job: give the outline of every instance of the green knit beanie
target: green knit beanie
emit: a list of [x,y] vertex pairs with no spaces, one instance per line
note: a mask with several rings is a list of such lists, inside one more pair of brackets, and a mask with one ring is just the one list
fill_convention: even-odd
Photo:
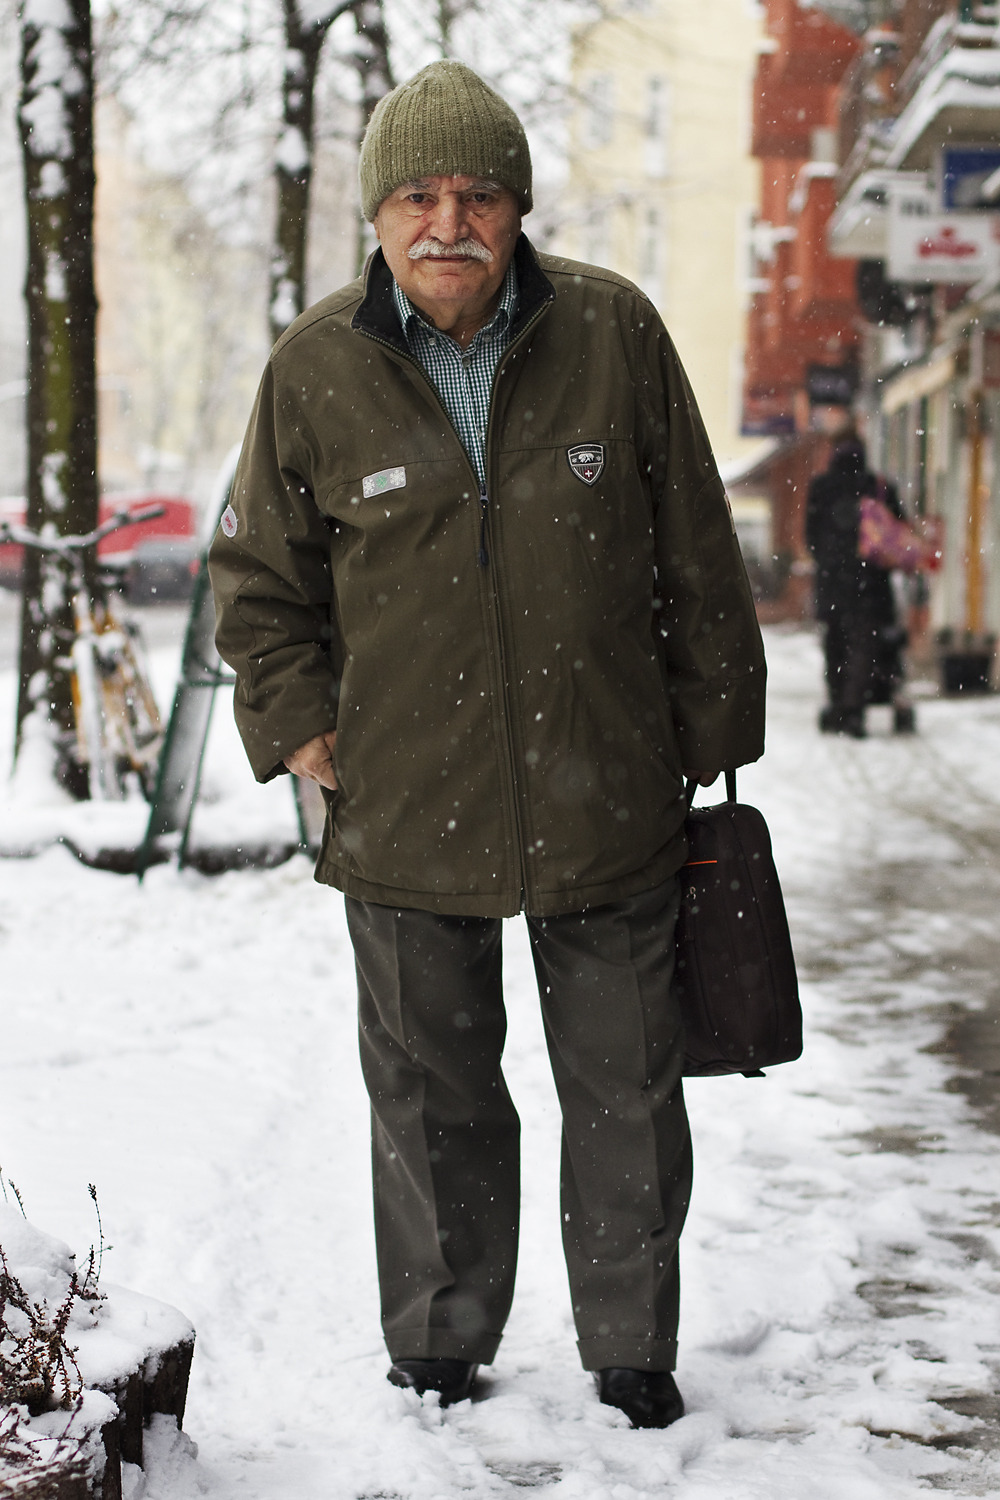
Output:
[[365,218],[372,222],[383,200],[404,183],[439,175],[466,175],[490,180],[511,189],[518,197],[522,214],[532,208],[530,154],[524,131],[513,109],[471,69],[458,61],[434,62],[378,101],[362,143],[359,167],[362,207]]

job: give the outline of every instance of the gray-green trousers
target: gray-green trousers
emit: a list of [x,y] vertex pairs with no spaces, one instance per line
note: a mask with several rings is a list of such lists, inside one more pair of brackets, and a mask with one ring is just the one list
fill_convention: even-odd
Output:
[[[391,1358],[454,1357],[489,1364],[500,1341],[513,1293],[519,1214],[519,1121],[500,1069],[506,1028],[501,981],[501,921],[384,907],[346,899],[359,976],[361,1058],[372,1106],[375,1219],[384,1333]],[[563,1114],[561,1187],[563,1240],[582,1361],[587,1370],[615,1366],[667,1371],[675,1366],[679,1290],[677,1248],[692,1183],[690,1140],[681,1087],[682,1034],[671,984],[679,882],[674,878],[652,891],[603,908],[543,919],[527,918],[550,1058]]]

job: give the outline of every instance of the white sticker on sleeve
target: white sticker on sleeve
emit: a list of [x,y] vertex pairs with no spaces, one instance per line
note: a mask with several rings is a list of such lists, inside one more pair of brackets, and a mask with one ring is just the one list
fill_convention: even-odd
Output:
[[238,529],[238,520],[232,505],[228,505],[222,515],[220,524],[223,532],[228,539],[234,537]]
[[383,470],[363,477],[363,494],[365,498],[372,498],[387,491],[401,488],[406,485],[406,472],[404,467],[396,467]]

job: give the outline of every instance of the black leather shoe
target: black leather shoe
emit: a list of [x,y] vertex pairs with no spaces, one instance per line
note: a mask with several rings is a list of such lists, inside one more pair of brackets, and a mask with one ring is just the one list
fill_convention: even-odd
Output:
[[426,1359],[404,1359],[393,1361],[386,1378],[396,1386],[415,1390],[421,1396],[429,1390],[440,1394],[440,1407],[446,1407],[469,1398],[479,1369],[479,1364],[451,1358],[430,1358]]
[[615,1367],[610,1367],[595,1372],[600,1402],[622,1410],[629,1419],[633,1428],[666,1428],[684,1415],[684,1403],[671,1371],[649,1371]]

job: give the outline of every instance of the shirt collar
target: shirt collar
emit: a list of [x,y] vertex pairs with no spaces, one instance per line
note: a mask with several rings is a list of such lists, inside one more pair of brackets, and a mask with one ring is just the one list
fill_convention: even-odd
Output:
[[[493,318],[476,333],[476,340],[484,333],[499,334],[508,329],[515,313],[518,297],[518,280],[513,258],[509,265],[501,287],[499,304]],[[409,340],[413,324],[417,323],[432,333],[439,332],[414,305],[393,277],[393,297],[396,311],[405,335]]]

